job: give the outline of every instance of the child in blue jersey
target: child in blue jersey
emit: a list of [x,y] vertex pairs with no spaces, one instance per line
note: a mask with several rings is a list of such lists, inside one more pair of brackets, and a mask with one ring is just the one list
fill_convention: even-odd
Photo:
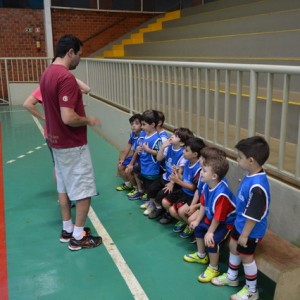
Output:
[[161,146],[162,142],[160,137],[156,129],[158,122],[158,115],[156,111],[152,110],[146,110],[142,115],[142,129],[145,133],[141,141],[141,145],[138,146],[136,151],[139,156],[140,172],[138,177],[143,183],[144,192],[147,193],[150,186],[153,181],[159,177],[160,169],[160,162],[156,160],[157,153]]
[[[200,205],[201,207],[200,200],[200,196],[201,196],[204,183],[201,179],[201,171],[200,176],[196,190],[192,201],[190,204],[186,204],[179,208],[178,213],[180,220],[187,224],[183,231],[181,232],[180,237],[183,238],[188,238],[194,235],[193,230],[189,227],[190,223],[196,220],[199,213]],[[202,167],[203,161],[209,157],[210,158],[214,157],[218,157],[222,155],[226,156],[225,152],[216,148],[210,147],[206,147],[201,150],[201,155],[199,160]],[[193,236],[192,242],[195,244],[196,240]]]
[[229,170],[229,165],[225,153],[217,157],[215,156],[205,158],[201,172],[201,179],[204,183],[200,199],[201,204],[199,213],[196,219],[190,223],[190,227],[195,230],[195,234],[197,245],[197,252],[184,255],[184,261],[192,263],[209,264],[205,271],[198,277],[199,282],[209,282],[220,274],[219,269],[219,251],[232,229],[235,218],[235,197],[223,179]]
[[267,229],[267,217],[269,213],[270,197],[270,189],[267,176],[262,167],[269,156],[269,145],[263,137],[258,136],[255,136],[239,141],[235,147],[238,151],[238,156],[237,160],[239,167],[248,172],[240,184],[237,193],[236,202],[236,219],[234,224],[234,228],[231,233],[231,238],[229,246],[230,250],[229,263],[228,271],[222,275],[213,279],[212,284],[219,286],[227,285],[230,286],[238,286],[239,282],[238,277],[238,271],[240,263],[243,263],[244,270],[246,281],[246,285],[238,293],[231,296],[231,300],[241,300],[248,299],[252,300],[259,299],[257,287],[257,268],[254,256],[257,243],[264,237]]
[[129,122],[131,126],[131,131],[127,146],[125,150],[122,153],[118,162],[118,171],[121,177],[123,178],[124,182],[121,186],[116,187],[116,190],[119,191],[130,190],[135,186],[135,182],[133,174],[130,172],[125,173],[125,170],[128,165],[131,161],[132,160],[132,156],[136,148],[136,144],[140,135],[142,129],[141,128],[141,120],[142,116],[139,114],[135,114],[129,118]]
[[[205,146],[203,140],[199,138],[190,138],[187,142],[184,151],[184,158],[187,160],[185,164],[182,176],[178,172],[178,170],[175,166],[172,173],[169,177],[172,182],[181,186],[181,189],[172,192],[165,197],[162,202],[163,207],[168,211],[171,216],[179,221],[175,225],[173,231],[178,232],[182,231],[186,225],[185,223],[181,222],[178,213],[178,209],[186,203],[190,204],[193,198],[195,190],[197,186],[198,181],[200,172],[200,164],[199,159],[201,151]],[[161,224],[167,224],[166,220],[163,217],[160,221]]]
[[157,128],[156,128],[162,140],[162,144],[163,143],[167,140],[169,139],[169,135],[165,129],[164,131],[163,125],[165,120],[165,116],[164,116],[163,112],[159,111],[156,111],[158,115],[158,121]]
[[148,192],[149,201],[140,208],[146,208],[144,215],[148,215],[150,219],[154,219],[163,214],[164,210],[162,207],[162,199],[168,194],[181,187],[175,184],[169,178],[172,173],[173,168],[175,165],[178,169],[180,175],[183,171],[183,168],[187,160],[183,156],[184,146],[188,139],[194,136],[192,132],[187,128],[177,128],[169,139],[163,142],[162,146],[158,152],[157,156],[157,160],[160,161],[165,160],[165,172],[158,177],[151,185]]

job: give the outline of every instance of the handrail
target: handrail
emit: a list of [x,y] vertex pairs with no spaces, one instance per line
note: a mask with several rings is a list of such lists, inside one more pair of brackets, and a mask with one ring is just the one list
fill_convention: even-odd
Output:
[[82,41],[84,43],[99,35],[104,32],[118,24],[123,21],[126,20],[127,17],[123,17],[113,23],[98,31]]

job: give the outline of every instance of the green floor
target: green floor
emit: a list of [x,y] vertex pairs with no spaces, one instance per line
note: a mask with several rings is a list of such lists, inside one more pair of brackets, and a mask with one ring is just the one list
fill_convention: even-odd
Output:
[[[44,299],[99,299],[103,300],[116,299],[126,300],[134,298],[104,244],[95,249],[71,252],[66,245],[58,242],[61,226],[60,210],[58,206],[55,185],[52,178],[52,168],[49,151],[37,126],[30,115],[20,107],[2,107],[0,112],[3,134],[3,163],[5,180],[5,205],[9,294],[9,299],[15,300]],[[89,130],[89,142],[94,165],[97,184],[100,196],[94,198],[92,204],[94,210],[128,265],[144,290],[149,299],[207,299],[220,300],[229,299],[230,295],[241,288],[224,287],[220,288],[207,284],[202,284],[197,281],[197,276],[204,270],[205,266],[185,263],[181,257],[186,253],[196,252],[195,246],[172,232],[172,225],[163,226],[155,220],[150,220],[144,217],[137,201],[128,201],[125,192],[115,192],[115,186],[121,183],[121,179],[115,176],[118,151],[95,133]],[[259,283],[260,299],[273,299],[275,284],[259,273]],[[223,254],[220,268],[225,272],[227,255]],[[95,231],[89,220],[87,225]]]

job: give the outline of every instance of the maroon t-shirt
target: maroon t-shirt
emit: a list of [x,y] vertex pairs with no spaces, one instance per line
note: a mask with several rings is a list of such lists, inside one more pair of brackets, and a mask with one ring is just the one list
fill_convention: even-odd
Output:
[[87,144],[87,126],[73,127],[64,124],[61,117],[60,108],[65,107],[72,108],[80,116],[85,116],[85,112],[82,98],[82,94],[74,76],[67,68],[61,65],[51,64],[41,76],[40,84],[44,106],[46,122],[46,126],[48,131],[48,139],[51,147],[56,148],[68,148],[80,146]]

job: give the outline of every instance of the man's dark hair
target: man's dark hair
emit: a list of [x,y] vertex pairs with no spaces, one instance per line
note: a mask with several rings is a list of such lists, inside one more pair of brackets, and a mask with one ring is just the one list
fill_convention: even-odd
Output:
[[61,37],[57,44],[56,49],[54,60],[57,57],[63,58],[67,53],[70,49],[73,49],[75,54],[77,54],[83,44],[80,39],[72,35],[65,35]]
[[259,136],[254,136],[252,137],[240,140],[235,147],[236,149],[240,151],[248,158],[252,157],[261,166],[266,162],[269,156],[270,152],[269,146],[267,142],[263,137]]
[[201,151],[206,145],[202,139],[197,137],[193,137],[193,138],[188,139],[186,143],[186,147],[188,147],[189,146],[192,152],[196,152],[197,153],[197,157],[200,157]]
[[159,117],[157,111],[153,110],[147,110],[143,112],[142,117],[142,121],[147,122],[145,123],[150,124],[154,123],[156,128],[157,125],[159,120]]
[[130,124],[134,122],[136,120],[140,121],[138,122],[141,123],[142,117],[142,115],[140,114],[135,114],[129,118],[129,122]]

